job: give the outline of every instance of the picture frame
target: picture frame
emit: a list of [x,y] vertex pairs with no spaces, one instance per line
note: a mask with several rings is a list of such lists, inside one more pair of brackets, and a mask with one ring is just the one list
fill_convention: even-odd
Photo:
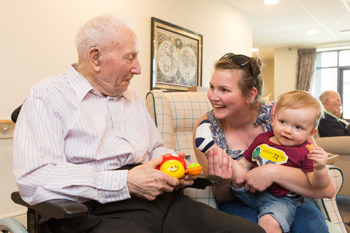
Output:
[[202,65],[203,43],[203,36],[200,34],[176,25],[167,22],[154,17],[152,17],[151,22],[151,90],[156,89],[161,89],[165,91],[187,91],[187,87],[202,86]]

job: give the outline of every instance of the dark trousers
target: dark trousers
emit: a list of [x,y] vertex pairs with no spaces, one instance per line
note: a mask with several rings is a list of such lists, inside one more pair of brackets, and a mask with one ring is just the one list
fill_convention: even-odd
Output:
[[[103,204],[93,201],[85,203],[89,210],[89,216],[81,223],[93,226],[93,229],[86,229],[83,225],[80,232],[103,233],[115,232],[122,233],[142,233],[173,233],[183,233],[206,232],[211,233],[218,232],[222,233],[227,232],[253,233],[264,232],[258,225],[240,217],[227,214],[202,203],[194,201],[188,197],[181,194],[179,190],[171,193],[166,193],[157,197],[154,201],[149,201],[133,196],[129,199],[121,201]],[[78,232],[77,229],[71,232]],[[74,229],[75,227],[69,229]]]
[[182,195],[178,192],[164,194],[160,196],[153,201],[149,201],[132,196],[132,198],[127,200],[113,203],[101,204],[94,201],[87,203],[92,215],[98,216],[102,222],[90,233],[128,232],[157,233],[175,233],[211,232],[238,232],[242,233],[249,232],[265,232],[257,225],[237,216],[229,215],[204,204],[194,201],[186,196]]

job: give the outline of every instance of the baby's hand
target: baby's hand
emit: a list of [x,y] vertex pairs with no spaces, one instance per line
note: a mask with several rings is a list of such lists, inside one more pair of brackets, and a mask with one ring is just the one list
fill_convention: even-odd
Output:
[[328,155],[322,148],[315,146],[310,150],[309,151],[308,158],[313,161],[314,169],[319,170],[323,169],[327,164],[328,159]]

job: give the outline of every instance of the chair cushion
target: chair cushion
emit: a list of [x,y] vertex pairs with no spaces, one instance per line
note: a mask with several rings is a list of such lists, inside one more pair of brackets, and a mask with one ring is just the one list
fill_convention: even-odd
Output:
[[326,223],[328,227],[329,232],[332,233],[341,233],[345,231],[343,231],[335,224],[327,220],[326,219]]

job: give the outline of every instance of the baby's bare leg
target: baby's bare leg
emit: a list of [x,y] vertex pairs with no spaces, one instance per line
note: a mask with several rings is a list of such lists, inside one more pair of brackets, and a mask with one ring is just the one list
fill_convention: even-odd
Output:
[[269,214],[265,214],[258,220],[258,224],[268,233],[282,233],[282,229],[281,227],[275,218],[274,218]]

